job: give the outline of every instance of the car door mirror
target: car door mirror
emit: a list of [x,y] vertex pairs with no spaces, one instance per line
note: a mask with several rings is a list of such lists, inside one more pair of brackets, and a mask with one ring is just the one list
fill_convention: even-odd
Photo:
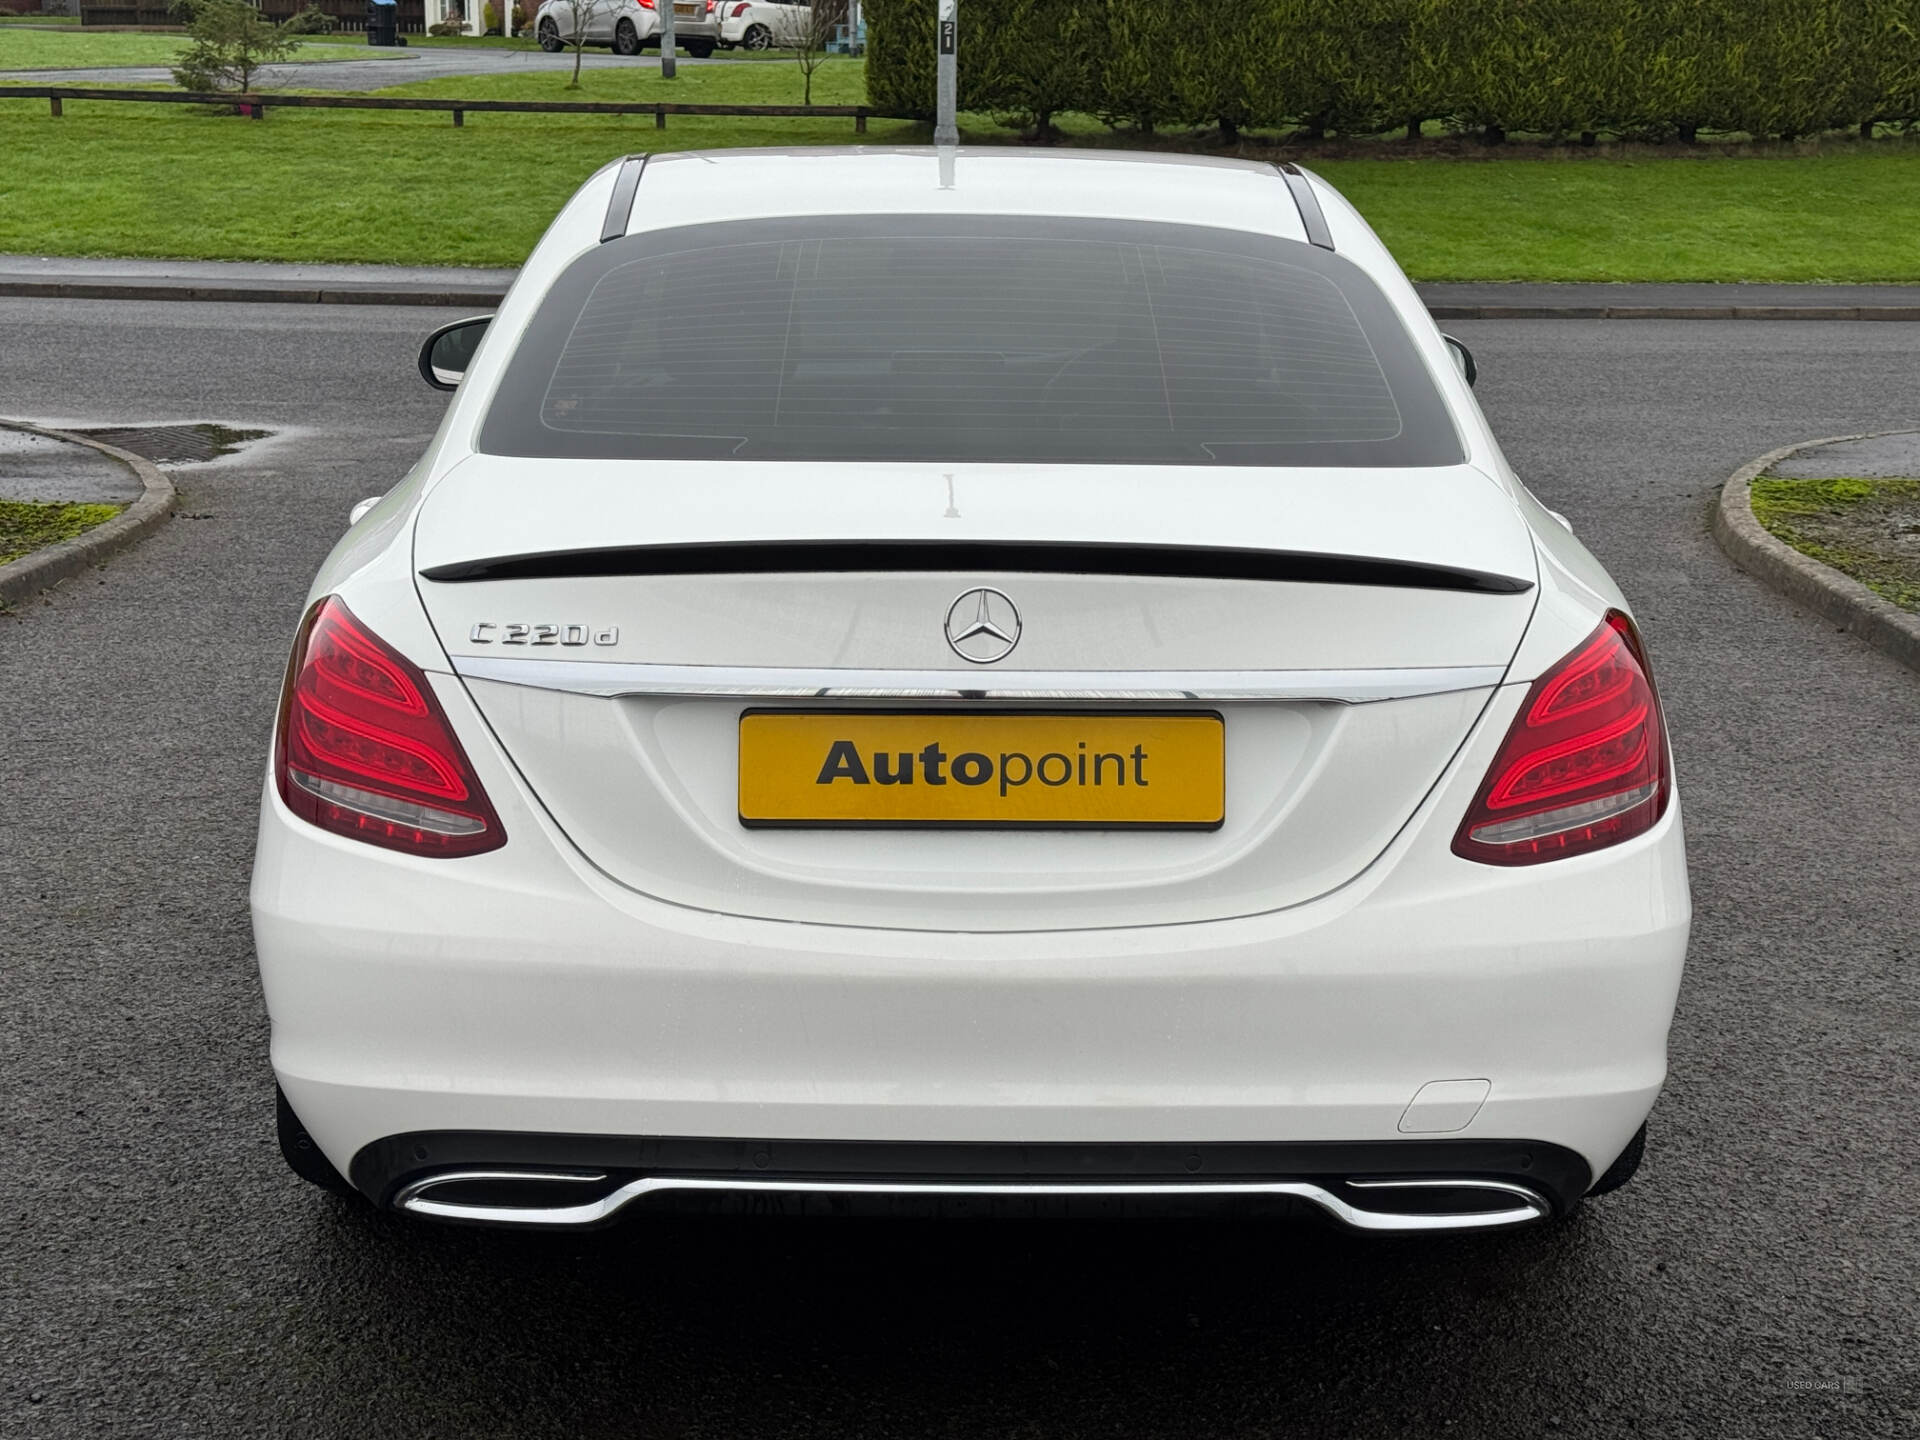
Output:
[[1463,342],[1452,336],[1443,334],[1443,338],[1451,353],[1454,361],[1462,376],[1470,387],[1475,384],[1477,377],[1477,366],[1472,352]]
[[459,320],[439,328],[428,337],[421,349],[418,362],[421,375],[434,388],[450,391],[457,387],[493,317],[489,315]]

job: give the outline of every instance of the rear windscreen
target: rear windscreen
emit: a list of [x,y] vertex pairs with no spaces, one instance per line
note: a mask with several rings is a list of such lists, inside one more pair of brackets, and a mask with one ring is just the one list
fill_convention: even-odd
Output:
[[1460,463],[1463,451],[1440,396],[1390,303],[1354,264],[1297,241],[1200,227],[1101,220],[887,216],[738,221],[644,233],[605,244],[575,262],[548,293],[510,364],[480,432],[481,451],[516,456],[767,460],[1240,465],[1428,466]]

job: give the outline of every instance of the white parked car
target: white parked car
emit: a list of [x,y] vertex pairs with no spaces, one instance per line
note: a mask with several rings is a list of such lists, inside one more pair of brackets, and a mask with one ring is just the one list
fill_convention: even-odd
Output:
[[812,19],[812,6],[804,0],[775,3],[771,0],[716,0],[719,23],[719,42],[722,48],[741,48],[757,51],[778,47],[793,47],[800,44]]
[[[545,0],[536,13],[534,34],[544,51],[557,52],[573,44],[577,25],[585,28],[583,44],[608,47],[620,55],[636,55],[644,48],[658,48],[663,37],[659,6],[667,0]],[[699,59],[712,55],[718,43],[717,0],[674,0],[675,47]]]
[[287,1159],[304,1177],[419,1216],[533,1226],[581,1226],[691,1195],[829,1202],[1145,1202],[1307,1210],[1368,1231],[1487,1228],[1559,1216],[1632,1175],[1662,1077],[1691,916],[1678,794],[1648,653],[1613,581],[1507,468],[1451,347],[1363,219],[1327,184],[1295,168],[1217,159],[991,150],[718,152],[625,159],[591,177],[546,233],[496,315],[443,328],[421,355],[427,378],[455,393],[426,455],[355,523],[320,570],[294,638],[263,802],[251,899]]

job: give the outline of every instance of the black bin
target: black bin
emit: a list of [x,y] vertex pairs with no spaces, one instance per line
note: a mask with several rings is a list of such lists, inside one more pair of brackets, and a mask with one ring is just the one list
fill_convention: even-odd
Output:
[[398,9],[396,0],[369,0],[367,11],[367,43],[371,46],[393,47],[398,45]]

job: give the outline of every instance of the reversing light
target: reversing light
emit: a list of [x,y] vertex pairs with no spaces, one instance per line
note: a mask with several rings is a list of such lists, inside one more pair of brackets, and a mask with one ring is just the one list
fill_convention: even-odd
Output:
[[1664,813],[1671,795],[1671,766],[1660,708],[1640,638],[1627,615],[1611,610],[1593,635],[1533,684],[1451,846],[1455,855],[1496,866],[1532,864],[1604,848],[1648,831]]
[[365,628],[338,597],[326,597],[311,607],[296,638],[283,691],[276,735],[274,774],[281,799],[294,814],[319,828],[377,845],[421,855],[448,857],[481,853],[505,844],[505,833],[423,672]]

